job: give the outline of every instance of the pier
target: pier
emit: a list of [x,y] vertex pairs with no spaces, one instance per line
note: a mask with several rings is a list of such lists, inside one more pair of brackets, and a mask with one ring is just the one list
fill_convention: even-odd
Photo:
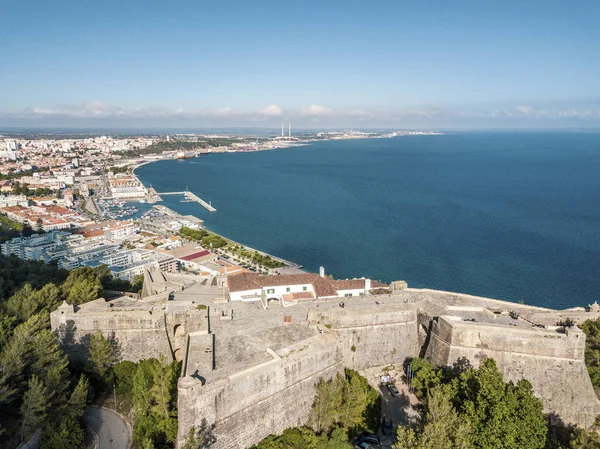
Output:
[[170,192],[158,193],[159,196],[166,195],[183,195],[187,199],[198,203],[210,212],[216,212],[216,208],[213,207],[210,203],[203,200],[199,197],[193,193],[189,191],[183,191],[181,192]]

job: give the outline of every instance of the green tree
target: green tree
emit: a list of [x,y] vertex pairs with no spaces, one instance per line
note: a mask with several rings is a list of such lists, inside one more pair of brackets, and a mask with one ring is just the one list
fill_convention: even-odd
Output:
[[427,398],[428,391],[436,386],[441,384],[443,376],[441,370],[436,368],[427,360],[420,358],[415,358],[410,361],[409,365],[412,375],[411,380],[411,384],[417,397],[423,400]]
[[474,447],[470,438],[470,429],[468,423],[458,415],[451,402],[451,394],[449,389],[442,386],[437,386],[428,391],[426,412],[419,425],[419,431],[404,427],[398,427],[397,442],[392,448],[396,449],[470,449]]
[[579,428],[576,428],[573,432],[569,445],[571,449],[600,449],[600,434],[598,433],[598,429],[593,429],[587,430]]
[[161,356],[159,363],[154,365],[152,395],[155,406],[152,411],[157,417],[158,428],[163,432],[169,441],[175,441],[177,437],[177,423],[176,404],[174,400],[176,397],[178,372],[177,368],[179,364],[167,364],[163,356]]
[[153,387],[154,373],[154,364],[159,362],[154,359],[140,361],[135,375],[133,379],[132,391],[133,395],[133,400],[134,416],[136,420],[148,414],[149,413],[152,402],[151,388]]
[[10,315],[5,313],[0,310],[0,348],[4,347],[4,346],[8,341],[11,336],[12,336],[16,321],[16,317]]
[[22,421],[20,435],[22,442],[29,431],[38,429],[36,428],[42,423],[46,416],[47,406],[46,388],[42,382],[34,375],[28,380],[28,387],[23,397],[21,408]]
[[90,336],[89,353],[89,363],[91,372],[95,374],[100,379],[106,381],[108,377],[109,371],[117,361],[117,357],[115,343],[104,336],[100,330],[98,330]]
[[54,335],[48,327],[48,314],[37,314],[15,328],[13,335],[2,349],[0,353],[0,403],[10,403],[18,393],[27,387],[23,379],[35,376],[46,388],[47,399],[52,406],[64,402],[64,392],[68,387],[67,374],[67,358],[60,348]]
[[587,369],[591,380],[597,395],[600,391],[600,319],[595,320],[588,320],[579,325],[586,335],[586,339],[585,360]]
[[25,321],[33,315],[42,311],[52,312],[60,305],[61,299],[61,293],[59,289],[56,285],[50,283],[45,285],[40,290],[34,290],[30,284],[26,284],[17,291],[4,305],[6,312],[15,317],[20,321]]
[[511,382],[505,383],[493,359],[484,359],[479,368],[465,371],[453,384],[455,391],[453,402],[458,411],[471,424],[473,441],[476,448],[521,449],[540,449],[545,446],[547,429],[541,401],[534,396],[531,384],[526,380],[521,380],[515,385]]
[[62,286],[63,293],[68,303],[73,304],[81,304],[99,298],[103,292],[101,281],[91,267],[80,267],[70,272],[70,273]]
[[75,418],[69,417],[68,418],[61,420],[57,426],[47,426],[44,430],[41,442],[41,447],[45,449],[80,449],[84,447],[84,432],[79,423]]
[[209,426],[205,418],[203,418],[199,426],[192,426],[188,432],[184,441],[182,449],[210,449],[216,441],[216,437],[214,434],[214,425]]
[[71,394],[68,402],[66,411],[67,415],[75,419],[80,419],[83,415],[87,406],[87,402],[89,394],[89,383],[85,375],[81,375],[77,384]]
[[313,427],[316,431],[320,432],[328,429],[338,422],[342,408],[344,381],[343,376],[339,375],[333,379],[329,380],[320,379],[316,386],[316,394],[313,406],[311,421]]
[[133,380],[137,371],[137,364],[133,363],[134,362],[124,360],[116,364],[113,368],[116,380],[116,390],[117,394],[124,396],[130,400],[132,399],[133,387]]
[[151,443],[156,447],[175,444],[177,434],[177,416],[176,405],[177,383],[181,365],[178,361],[167,365],[163,358],[162,363],[155,359],[140,360],[134,377],[132,390],[133,396],[133,412],[135,420],[134,439],[137,445],[143,446]]

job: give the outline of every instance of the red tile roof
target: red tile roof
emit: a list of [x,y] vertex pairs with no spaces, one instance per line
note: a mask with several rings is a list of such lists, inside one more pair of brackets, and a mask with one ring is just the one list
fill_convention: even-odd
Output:
[[344,290],[365,289],[365,279],[347,279],[345,280],[333,280],[331,281],[337,290]]
[[180,258],[182,260],[189,261],[205,256],[210,254],[210,251],[206,250],[202,250],[204,251],[197,252]]
[[[228,277],[228,287],[230,292],[238,292],[279,286],[296,285],[312,285],[316,296],[321,298],[326,297],[338,297],[338,290],[357,290],[365,288],[365,279],[333,280],[321,277],[317,274],[313,273],[291,274],[286,275],[266,276],[248,272],[246,273],[235,274]],[[372,281],[372,288],[385,285],[375,281]]]
[[315,298],[312,292],[305,292],[287,293],[283,295],[283,300],[286,302],[291,302],[296,300],[305,299],[313,299]]

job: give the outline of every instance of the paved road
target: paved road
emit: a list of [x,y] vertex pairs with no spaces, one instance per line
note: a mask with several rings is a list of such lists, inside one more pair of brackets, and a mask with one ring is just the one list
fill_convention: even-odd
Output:
[[130,438],[130,432],[128,427],[119,415],[110,410],[96,407],[88,407],[84,415],[84,422],[98,435],[99,441],[98,449],[126,449]]
[[416,397],[408,391],[407,385],[397,382],[396,385],[400,393],[398,398],[393,397],[386,386],[379,387],[382,398],[382,418],[392,418],[394,426],[394,433],[390,436],[385,436],[381,434],[381,438],[382,448],[390,448],[395,441],[396,429],[398,425],[406,426],[414,422],[418,415],[415,409],[417,402]]
[[393,397],[386,386],[380,386],[381,376],[384,373],[382,367],[375,367],[362,370],[360,374],[366,377],[371,386],[381,393],[381,406],[382,418],[392,418],[394,429],[392,435],[387,436],[383,435],[382,428],[379,428],[377,432],[381,440],[381,445],[379,449],[391,449],[392,445],[396,440],[396,430],[399,424],[403,426],[414,422],[418,415],[417,409],[418,401],[415,395],[409,392],[408,388],[402,381],[402,366],[391,367],[386,367],[386,374],[391,375],[400,394],[397,398]]

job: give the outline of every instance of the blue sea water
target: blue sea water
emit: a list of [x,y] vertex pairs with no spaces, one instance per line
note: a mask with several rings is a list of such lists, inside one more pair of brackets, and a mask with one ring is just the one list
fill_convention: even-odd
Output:
[[205,200],[211,200],[218,211],[211,214],[195,203],[179,203],[179,197],[164,196],[164,205],[185,214],[193,214],[205,220],[207,227],[232,239],[304,265],[307,270],[316,271],[321,264],[337,278],[364,276],[385,281],[404,279],[409,285],[461,292],[557,308],[586,305],[600,298],[600,134],[594,132],[471,132],[378,139],[321,142],[305,147],[250,153],[216,154],[183,161],[163,161],[144,166],[135,171],[142,181],[160,191],[181,191],[187,187]]

